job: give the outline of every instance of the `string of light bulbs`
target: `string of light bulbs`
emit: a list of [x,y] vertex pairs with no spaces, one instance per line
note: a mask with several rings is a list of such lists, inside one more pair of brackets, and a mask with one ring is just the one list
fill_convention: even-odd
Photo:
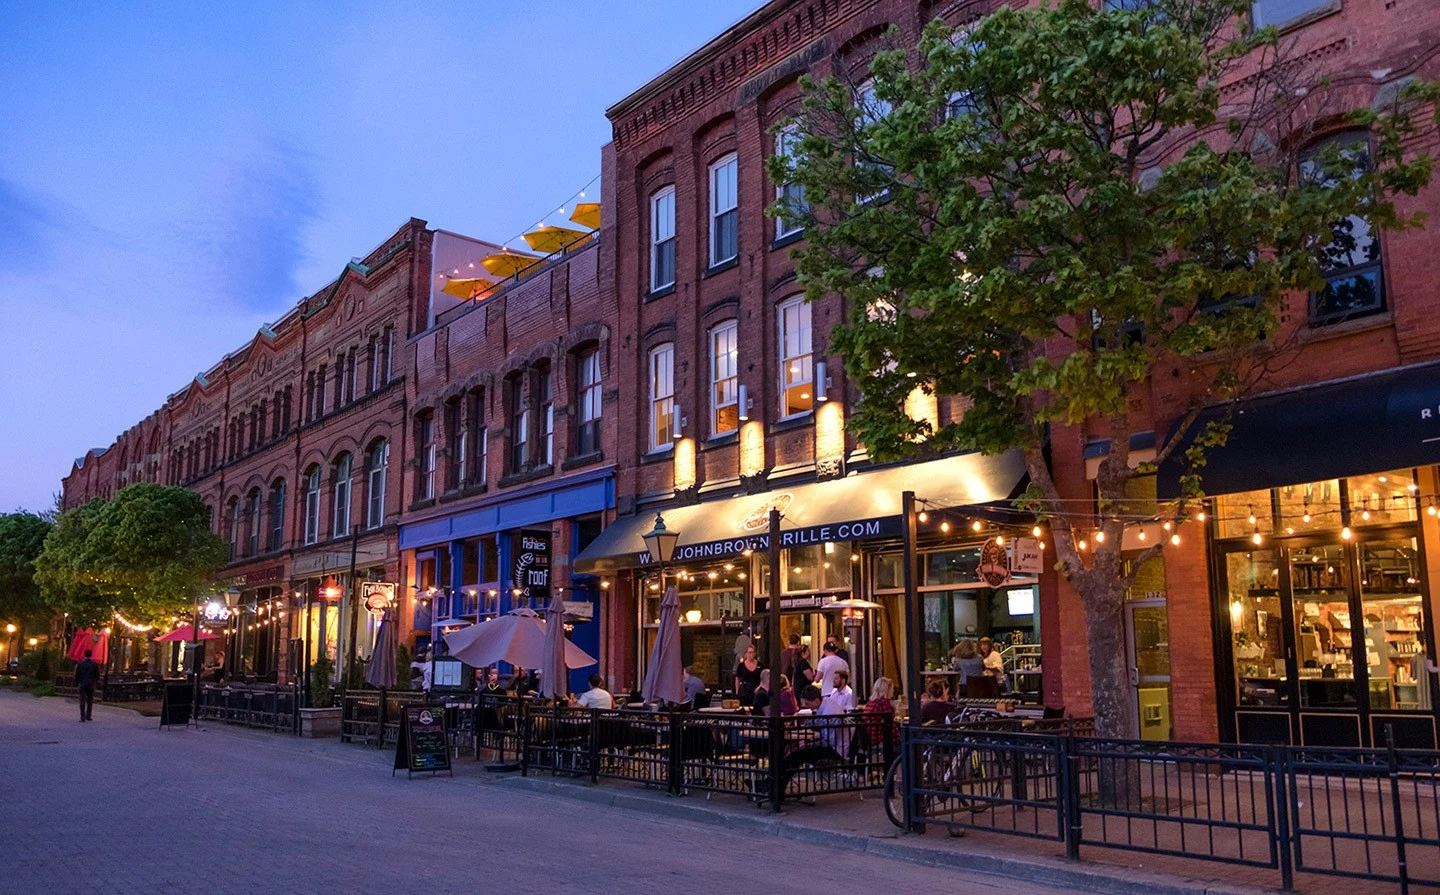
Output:
[[[558,205],[556,212],[548,213],[532,227],[526,228],[497,244],[504,250],[511,251],[509,244],[523,238],[525,234],[546,226],[545,220],[552,214],[565,214],[568,205],[572,211],[577,202],[588,197],[588,193],[601,176],[596,174],[585,186],[573,193]],[[445,271],[437,273],[437,279],[452,279],[461,277],[466,271],[475,271],[485,256],[478,256],[465,260]],[[528,247],[523,250],[512,250],[527,253],[531,251]]]

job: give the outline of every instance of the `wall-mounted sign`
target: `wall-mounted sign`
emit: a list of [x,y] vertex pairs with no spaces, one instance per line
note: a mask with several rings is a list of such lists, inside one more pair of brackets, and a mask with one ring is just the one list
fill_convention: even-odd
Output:
[[1012,573],[1026,575],[1040,575],[1044,570],[1044,556],[1038,539],[1032,538],[1018,538],[1013,543],[1013,547],[1010,566]]
[[594,603],[589,601],[572,601],[566,600],[564,604],[564,614],[567,621],[576,622],[588,622],[594,619]]
[[[832,542],[845,542],[868,539],[898,537],[902,529],[900,516],[888,516],[877,518],[826,524],[781,531],[780,547],[787,548]],[[672,562],[686,562],[695,560],[733,557],[741,554],[747,549],[757,552],[769,550],[769,533],[731,538],[701,543],[678,545]],[[653,562],[647,550],[639,553],[639,565],[649,565]]]
[[361,582],[361,597],[363,606],[377,620],[383,617],[386,611],[393,605],[395,600],[396,584],[383,582],[368,582]]
[[552,533],[548,531],[523,531],[515,535],[512,569],[512,586],[520,590],[519,598],[546,598],[549,594],[550,572],[550,561]]
[[[807,594],[780,598],[780,611],[823,609],[841,598],[841,594]],[[755,613],[760,614],[768,611],[769,605],[769,598],[765,596],[754,597]]]
[[230,617],[231,611],[225,604],[218,600],[209,600],[201,609],[201,616],[204,621],[213,622],[224,622]]
[[740,527],[746,531],[760,531],[768,528],[770,512],[777,509],[783,514],[793,502],[794,495],[786,491],[766,498],[740,521]]
[[982,545],[980,559],[977,569],[979,578],[991,587],[998,587],[1004,584],[1010,577],[1010,563],[1008,554],[1004,546],[993,538],[988,540]]
[[231,580],[233,585],[241,588],[276,582],[282,580],[285,570],[283,564],[251,571],[235,576]]

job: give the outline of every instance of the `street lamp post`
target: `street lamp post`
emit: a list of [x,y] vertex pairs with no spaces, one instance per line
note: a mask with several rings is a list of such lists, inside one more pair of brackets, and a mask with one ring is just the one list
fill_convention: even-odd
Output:
[[652,559],[659,562],[661,570],[661,587],[663,600],[664,580],[667,564],[671,561],[679,537],[679,533],[666,528],[662,515],[657,512],[653,529],[642,536]]

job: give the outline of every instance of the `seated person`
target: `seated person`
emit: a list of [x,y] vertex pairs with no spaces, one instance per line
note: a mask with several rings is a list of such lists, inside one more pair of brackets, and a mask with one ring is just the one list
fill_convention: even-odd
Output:
[[478,693],[482,695],[495,696],[506,695],[506,691],[500,682],[500,677],[498,668],[492,666],[488,669],[484,683],[479,688]]
[[604,687],[605,680],[598,674],[591,674],[588,679],[590,689],[576,697],[572,696],[573,704],[578,707],[610,710],[614,708],[614,698]]
[[[783,794],[795,772],[805,766],[830,763],[843,764],[845,759],[833,746],[818,737],[793,736],[786,738],[784,762],[781,773],[781,790]],[[812,684],[805,687],[798,696],[799,706],[810,710],[814,716],[821,708],[822,697],[819,687]],[[814,720],[802,717],[798,724],[812,727],[821,724],[817,716]],[[806,729],[800,727],[791,729],[797,734]]]
[[702,707],[696,704],[698,697],[706,692],[707,687],[704,681],[694,673],[693,666],[689,665],[684,667],[683,676],[684,702],[695,708]]
[[954,708],[950,701],[950,693],[948,685],[945,681],[937,679],[931,681],[927,688],[927,694],[929,698],[921,710],[921,724],[945,724]]

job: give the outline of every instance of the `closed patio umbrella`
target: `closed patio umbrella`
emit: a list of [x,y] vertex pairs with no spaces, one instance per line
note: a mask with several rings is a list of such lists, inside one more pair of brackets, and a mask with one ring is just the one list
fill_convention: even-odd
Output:
[[[504,615],[442,635],[452,656],[474,667],[486,667],[503,661],[522,668],[540,668],[544,660],[545,623],[533,610],[521,607]],[[565,665],[570,668],[581,668],[596,664],[597,660],[570,641],[565,640]]]
[[96,662],[103,665],[108,661],[108,650],[110,634],[102,630],[97,634],[92,633],[92,640],[88,647],[92,652],[91,658]]
[[540,668],[542,694],[548,698],[559,699],[568,692],[568,678],[565,659],[565,647],[569,644],[564,631],[564,601],[557,593],[547,608],[545,614],[545,639]]
[[67,658],[78,661],[83,658],[84,651],[91,648],[92,638],[92,630],[87,628],[77,630],[66,653]]
[[674,585],[668,588],[660,606],[659,622],[655,641],[651,651],[641,692],[644,702],[680,702],[684,700],[683,673],[679,624],[678,595]]
[[388,613],[381,619],[373,652],[365,674],[365,681],[372,686],[382,689],[393,688],[396,684],[396,638],[395,625]]

